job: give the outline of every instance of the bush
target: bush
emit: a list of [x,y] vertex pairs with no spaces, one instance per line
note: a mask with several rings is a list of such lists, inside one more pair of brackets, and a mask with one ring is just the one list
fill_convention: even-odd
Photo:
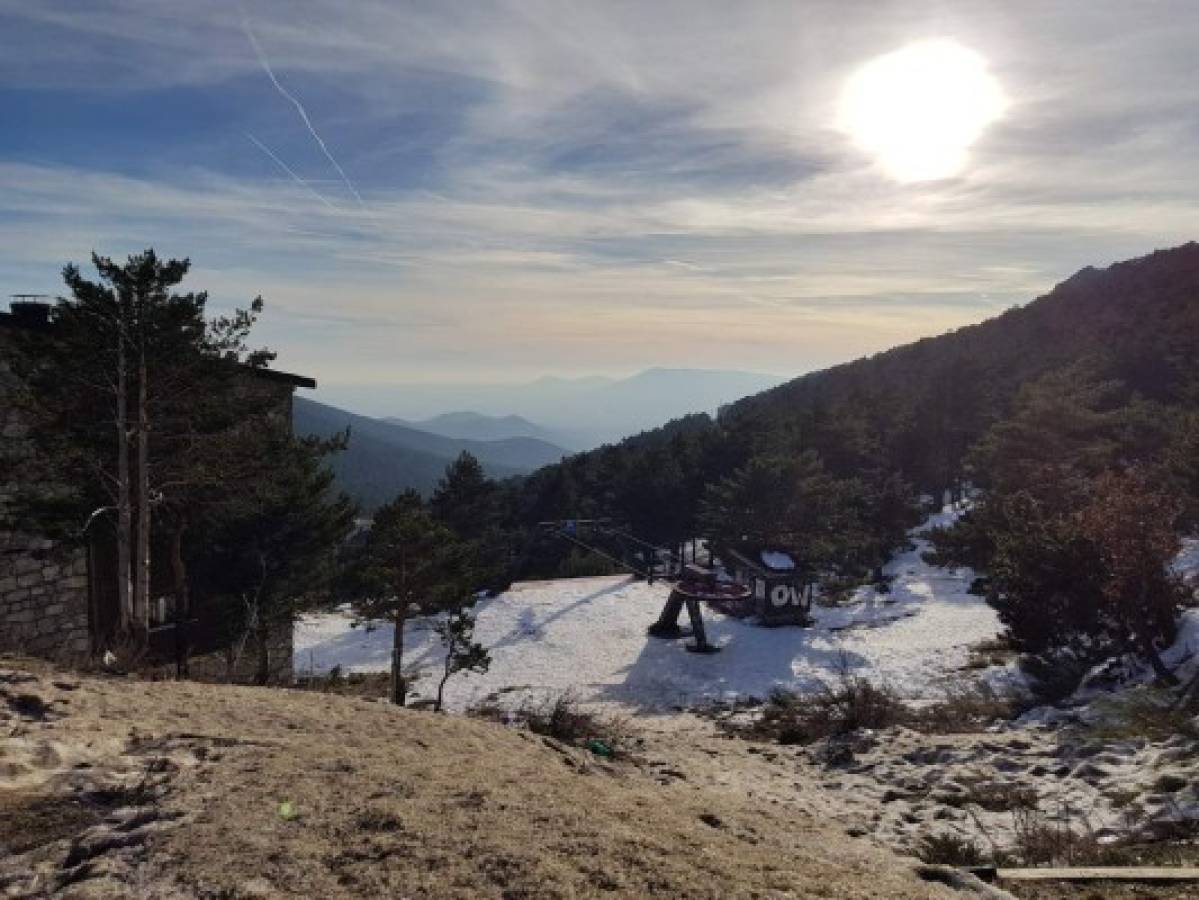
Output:
[[995,812],[1036,810],[1039,796],[1035,788],[1017,785],[981,782],[969,786],[966,792],[961,798],[962,804],[973,804],[988,812]]
[[1019,666],[1028,678],[1031,690],[1041,702],[1053,704],[1061,702],[1073,694],[1089,671],[1104,658],[1104,654],[1085,655],[1067,650],[1057,650],[1023,657]]
[[949,833],[922,836],[916,847],[916,856],[925,863],[937,865],[962,866],[979,866],[984,864],[985,856],[983,852],[975,842],[968,838]]
[[[356,697],[379,699],[388,697],[389,692],[390,674],[386,672],[377,672],[363,673],[355,672],[343,673],[338,666],[323,675],[301,676],[297,678],[295,688],[302,690]],[[404,678],[414,680],[416,676],[415,670],[410,670]]]
[[530,731],[571,744],[577,744],[599,736],[598,716],[580,709],[575,696],[569,692],[565,692],[526,712],[525,718],[526,724]]
[[1068,820],[1052,820],[1037,808],[1014,810],[1015,839],[1011,851],[1024,865],[1095,866],[1119,865],[1127,863],[1127,854],[1117,842],[1101,843],[1085,821],[1077,830]]
[[998,720],[1011,720],[1026,710],[1029,699],[1013,693],[1000,693],[983,681],[962,686],[949,686],[944,700],[912,711],[907,723],[909,727],[926,733],[939,734],[966,733],[978,731]]
[[574,694],[567,690],[540,703],[527,702],[511,710],[494,703],[478,704],[467,711],[471,716],[523,727],[534,733],[575,746],[584,746],[593,741],[598,741],[608,748],[612,757],[626,753],[631,742],[630,731],[626,722],[620,717],[602,714],[582,708]]
[[758,719],[749,724],[725,720],[720,725],[729,733],[787,744],[807,744],[825,738],[847,735],[860,729],[880,729],[903,726],[928,734],[974,733],[998,721],[1014,719],[1029,708],[1032,698],[1014,691],[1001,692],[982,681],[947,688],[944,700],[921,707],[908,706],[890,687],[877,685],[843,667],[834,684],[825,684],[815,691],[803,692],[777,689],[769,696]]
[[1008,637],[1002,636],[981,641],[969,647],[970,656],[966,665],[967,669],[976,670],[1005,665],[1013,659],[1018,654]]
[[574,548],[567,557],[560,562],[554,573],[554,577],[561,578],[572,578],[602,576],[619,574],[623,571],[609,559],[591,551],[582,552]]
[[750,730],[753,735],[774,739],[783,744],[807,744],[823,738],[848,734],[863,728],[880,729],[906,723],[912,712],[889,687],[876,685],[842,667],[837,683],[822,685],[817,691],[806,693],[778,690],[772,693],[760,719]]

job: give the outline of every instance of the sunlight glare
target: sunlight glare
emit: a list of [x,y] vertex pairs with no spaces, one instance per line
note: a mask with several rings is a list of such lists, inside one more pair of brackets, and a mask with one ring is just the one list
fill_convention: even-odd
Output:
[[841,96],[838,123],[860,149],[874,156],[889,175],[902,183],[948,178],[964,168],[969,148],[1003,112],[1007,104],[1000,85],[989,72],[984,57],[953,40],[939,39],[915,43],[867,62],[850,77]]

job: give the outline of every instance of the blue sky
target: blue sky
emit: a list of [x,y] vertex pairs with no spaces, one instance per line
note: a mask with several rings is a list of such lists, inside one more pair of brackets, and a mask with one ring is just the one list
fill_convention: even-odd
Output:
[[[544,374],[624,374],[652,366],[728,367],[792,374],[973,322],[1035,296],[1083,265],[1101,264],[1196,237],[1199,141],[1199,4],[1185,0],[838,2],[751,3],[657,2],[221,2],[0,0],[0,288],[5,293],[58,291],[60,266],[96,250],[116,257],[148,246],[194,260],[192,286],[209,290],[216,305],[268,301],[259,339],[280,350],[280,366],[313,374],[328,386],[428,381],[516,381]],[[951,39],[979,54],[1007,101],[953,176],[908,184],[891,177],[838,126],[838,103],[855,71],[882,54],[928,39]]]

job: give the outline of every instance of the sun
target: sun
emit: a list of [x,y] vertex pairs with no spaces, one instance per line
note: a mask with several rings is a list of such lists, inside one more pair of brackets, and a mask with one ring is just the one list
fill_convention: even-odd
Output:
[[888,175],[903,183],[933,180],[955,176],[966,164],[969,150],[987,127],[1001,116],[1007,104],[1003,91],[981,55],[953,40],[939,39],[913,43],[867,62],[850,77],[840,99],[838,125],[860,149],[874,156]]

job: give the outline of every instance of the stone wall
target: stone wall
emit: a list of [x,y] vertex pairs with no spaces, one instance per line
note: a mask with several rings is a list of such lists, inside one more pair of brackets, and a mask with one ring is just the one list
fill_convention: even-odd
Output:
[[70,660],[84,657],[91,652],[89,621],[87,564],[86,555],[80,550],[62,551],[46,541],[0,535],[0,651]]
[[[90,652],[88,572],[86,555],[83,550],[57,548],[51,541],[0,530],[0,652],[14,652],[67,659],[84,656]],[[11,341],[4,327],[0,327],[0,511],[11,495],[22,458],[29,452],[26,442],[26,428],[13,401],[18,386],[7,361],[13,351]]]

